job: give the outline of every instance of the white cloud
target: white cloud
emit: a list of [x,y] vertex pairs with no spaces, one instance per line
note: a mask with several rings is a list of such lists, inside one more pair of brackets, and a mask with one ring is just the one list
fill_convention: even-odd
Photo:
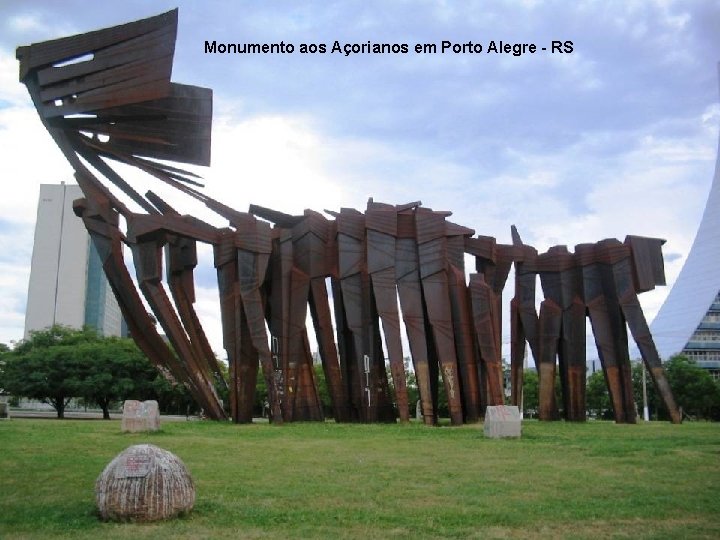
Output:
[[212,166],[205,175],[207,183],[206,193],[244,212],[250,203],[271,207],[292,214],[301,214],[305,208],[337,208],[343,203],[343,191],[342,182],[330,176],[326,161],[327,155],[326,149],[327,142],[314,132],[307,119],[277,116],[264,116],[238,121],[228,117],[216,117],[213,131]]
[[58,183],[62,181],[73,182],[73,171],[41,123],[34,109],[27,107],[14,107],[0,108],[0,148],[2,148],[2,159],[0,159],[0,176],[4,185],[3,194],[0,198],[0,216],[8,220],[27,223],[35,220],[39,187],[40,183]]
[[3,51],[0,51],[0,108],[9,106],[26,107],[30,104],[30,99],[26,88],[18,81],[19,71],[18,63],[16,59]]
[[6,23],[10,29],[16,32],[39,31],[43,31],[47,30],[47,26],[42,22],[40,17],[36,14],[21,14],[9,18]]

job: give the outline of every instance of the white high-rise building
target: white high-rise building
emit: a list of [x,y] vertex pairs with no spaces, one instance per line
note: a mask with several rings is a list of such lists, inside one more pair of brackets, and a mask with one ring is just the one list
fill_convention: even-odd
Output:
[[73,213],[72,204],[75,199],[84,197],[79,187],[62,183],[58,185],[42,184],[40,189],[29,285],[24,334],[27,340],[31,331],[45,329],[55,324],[78,328],[87,325],[97,328],[105,336],[122,334],[122,319],[119,307],[103,271],[100,259],[81,220]]
[[720,378],[720,154],[719,150],[714,177],[704,212],[695,239],[681,271],[665,301],[651,325],[651,332],[661,357],[666,360],[673,354],[681,353],[696,361],[700,367],[708,369],[714,377]]

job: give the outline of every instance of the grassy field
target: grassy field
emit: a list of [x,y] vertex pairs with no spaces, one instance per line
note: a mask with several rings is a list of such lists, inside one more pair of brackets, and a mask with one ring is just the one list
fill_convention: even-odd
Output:
[[[524,422],[521,440],[491,440],[483,438],[481,426],[427,428],[420,425],[357,425],[315,424],[238,426],[208,422],[166,423],[158,434],[121,434],[119,421],[38,420],[16,419],[0,422],[0,538],[122,538],[133,539],[194,538],[720,538],[720,424],[694,423],[675,426],[664,423],[623,425],[601,422],[581,424]],[[103,523],[95,516],[94,481],[107,463],[125,447],[147,441],[178,454],[190,469],[196,484],[197,499],[194,511],[181,519],[153,524]]]

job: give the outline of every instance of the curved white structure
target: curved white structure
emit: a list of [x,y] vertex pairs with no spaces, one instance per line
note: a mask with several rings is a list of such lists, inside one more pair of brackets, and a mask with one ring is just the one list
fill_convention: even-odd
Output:
[[720,271],[720,152],[716,163],[715,174],[706,205],[696,236],[684,265],[668,296],[651,325],[651,332],[661,357],[665,360],[674,354],[682,352],[698,362],[703,367],[720,370]]

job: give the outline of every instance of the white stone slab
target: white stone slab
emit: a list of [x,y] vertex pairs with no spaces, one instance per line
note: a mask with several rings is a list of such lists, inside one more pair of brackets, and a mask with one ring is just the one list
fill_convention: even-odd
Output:
[[486,410],[484,425],[484,436],[491,438],[516,437],[521,437],[521,418],[519,410],[517,406],[488,406]]
[[157,401],[153,400],[144,401],[130,400],[124,401],[121,429],[124,432],[156,431],[160,429],[160,420],[159,407]]

